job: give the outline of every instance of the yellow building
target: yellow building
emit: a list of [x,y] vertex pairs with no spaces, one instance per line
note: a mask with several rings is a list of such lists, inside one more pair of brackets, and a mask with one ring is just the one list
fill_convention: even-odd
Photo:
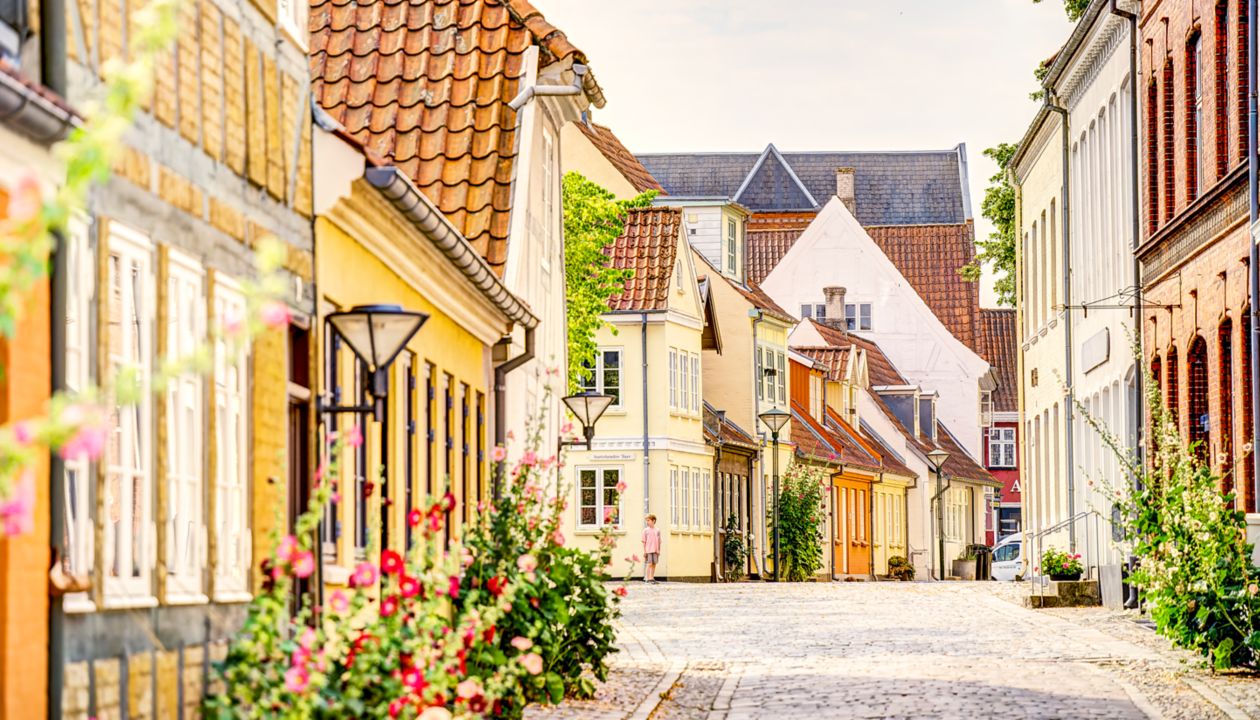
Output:
[[[722,351],[706,349],[702,358],[704,399],[739,427],[752,430],[762,444],[754,473],[754,486],[750,489],[753,547],[750,553],[755,560],[754,571],[759,574],[765,570],[765,559],[769,554],[766,510],[771,492],[773,468],[771,434],[758,418],[759,414],[774,408],[789,412],[787,336],[797,321],[754,285],[741,284],[711,265],[699,251],[693,248],[692,257],[707,284],[715,318],[713,324],[721,331]],[[795,450],[789,441],[792,424],[790,420],[781,430],[778,457],[780,473],[785,472]]]
[[[425,323],[392,363],[383,421],[366,412],[326,414],[319,418],[324,429],[343,431],[359,425],[365,441],[347,458],[346,471],[321,532],[326,584],[341,585],[371,543],[402,549],[408,542],[407,513],[431,504],[449,488],[458,502],[450,520],[453,534],[477,512],[477,504],[490,498],[491,482],[487,412],[494,407],[495,348],[518,325],[529,330],[538,322],[521,301],[506,290],[491,268],[405,175],[393,167],[373,167],[360,146],[342,134],[319,130],[314,141],[320,174],[316,194],[316,269],[320,321],[331,313],[363,305],[390,304],[429,315]],[[321,404],[362,407],[370,398],[367,373],[341,339],[321,324],[319,359]]]
[[682,233],[681,213],[678,209],[657,207],[629,211],[625,230],[609,250],[613,266],[635,271],[624,292],[610,300],[611,312],[603,316],[609,325],[598,331],[599,356],[585,388],[614,396],[613,403],[598,422],[592,449],[571,452],[566,459],[564,480],[569,484],[571,500],[565,530],[580,547],[593,547],[603,525],[612,524],[618,543],[615,558],[643,554],[641,537],[647,513],[656,514],[663,544],[657,576],[670,579],[709,579],[712,573],[714,528],[713,453],[704,441],[701,355],[716,345],[705,331],[706,308],[698,287],[695,266]]

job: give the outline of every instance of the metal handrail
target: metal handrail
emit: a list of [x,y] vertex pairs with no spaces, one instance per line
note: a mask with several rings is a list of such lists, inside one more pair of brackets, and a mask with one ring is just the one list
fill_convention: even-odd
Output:
[[[1030,546],[1034,540],[1036,544],[1036,553],[1029,558],[1025,560],[1027,564],[1031,558],[1041,559],[1043,546],[1041,540],[1044,535],[1061,530],[1077,521],[1097,512],[1090,510],[1085,510],[1040,531],[1030,536]],[[1034,582],[1038,578],[1046,578],[1044,574],[1039,576],[1030,568],[1027,574],[1030,586],[1039,585],[1044,585],[1044,582]],[[1089,538],[1089,533],[1085,532],[1086,555],[1091,557]]]

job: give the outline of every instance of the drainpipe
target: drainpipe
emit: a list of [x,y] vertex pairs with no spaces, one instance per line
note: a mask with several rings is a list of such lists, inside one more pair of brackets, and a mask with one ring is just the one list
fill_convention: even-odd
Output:
[[[766,525],[766,516],[768,512],[767,497],[764,477],[762,472],[764,460],[761,452],[757,452],[757,467],[758,473],[755,477],[759,488],[763,511],[760,518],[761,538],[763,545],[768,532]],[[754,402],[754,414],[753,423],[759,443],[759,448],[763,450],[765,445],[765,434],[760,425],[760,400],[757,392],[763,379],[756,376],[755,358],[753,362],[754,378],[754,386],[752,395]],[[762,311],[756,308],[752,308],[747,313],[752,319],[752,341],[754,356],[757,351],[757,327],[764,320]],[[764,567],[762,567],[762,574],[764,579]]]
[[1070,141],[1069,116],[1067,109],[1052,103],[1052,90],[1048,86],[1045,90],[1045,105],[1047,109],[1060,115],[1062,132],[1062,186],[1061,195],[1062,217],[1061,224],[1062,262],[1065,374],[1066,392],[1064,402],[1064,418],[1065,454],[1069,524],[1069,551],[1074,553],[1076,546],[1075,509],[1074,434],[1074,393],[1073,386],[1071,284],[1070,253],[1071,233],[1070,219],[1069,146]]
[[574,64],[572,68],[575,77],[573,83],[569,85],[532,85],[524,89],[508,104],[513,111],[519,111],[535,97],[546,96],[577,96],[585,93],[583,80],[588,68],[581,64]]
[[870,580],[874,581],[877,578],[874,570],[875,563],[874,550],[874,514],[875,496],[874,485],[882,484],[883,480],[883,472],[881,471],[878,475],[876,480],[873,481],[868,499],[868,522],[867,527],[868,533],[867,538],[869,559],[868,566]]
[[[523,353],[499,365],[494,368],[495,435],[495,445],[499,447],[506,446],[506,375],[535,357],[535,327],[527,327],[525,331],[525,348]],[[505,460],[496,464],[493,486],[493,495],[496,500],[500,497],[505,473]],[[510,348],[511,336],[500,339],[499,344]]]
[[650,511],[650,447],[648,401],[649,397],[647,376],[648,372],[648,354],[647,331],[648,315],[645,311],[641,316],[641,373],[642,377],[643,427],[642,445],[643,459],[643,486],[644,490],[643,513],[645,517]]
[[[66,316],[68,277],[67,241],[63,233],[56,231],[50,283],[50,342],[53,361],[51,365],[51,391],[55,394],[66,390],[65,372]],[[64,684],[65,649],[65,619],[63,594],[49,592],[47,700],[48,717],[62,717],[62,688]],[[65,549],[65,502],[64,463],[59,453],[50,453],[50,536],[51,556],[54,563],[62,562]]]
[[[1248,162],[1249,216],[1252,227],[1256,224],[1260,208],[1257,203],[1258,175],[1260,171],[1257,155],[1257,44],[1255,23],[1257,12],[1257,0],[1248,0],[1248,15],[1250,26],[1248,34],[1248,97],[1249,101],[1248,122]],[[1249,241],[1249,266],[1250,282],[1251,338],[1252,418],[1253,444],[1260,436],[1260,334],[1260,310],[1257,305],[1260,300],[1260,254],[1253,236]],[[1253,446],[1253,498],[1260,498],[1260,451]]]
[[67,92],[66,56],[66,44],[67,32],[64,3],[58,2],[40,3],[40,83],[58,95],[64,98]]
[[721,572],[724,560],[719,553],[721,549],[721,526],[718,521],[720,514],[721,496],[718,468],[721,462],[722,450],[722,443],[720,437],[720,419],[719,421],[719,438],[715,446],[715,459],[711,478],[712,508],[713,513],[712,528],[714,559],[712,567],[711,582],[717,582],[724,579],[724,573]]

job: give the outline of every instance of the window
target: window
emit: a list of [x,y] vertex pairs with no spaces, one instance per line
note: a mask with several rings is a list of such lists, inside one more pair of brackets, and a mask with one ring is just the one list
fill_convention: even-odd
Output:
[[[403,352],[397,363],[399,376],[398,385],[404,392],[402,403],[402,409],[404,420],[402,441],[400,451],[402,455],[404,486],[403,490],[404,500],[403,516],[407,518],[416,506],[415,494],[416,478],[416,461],[418,446],[416,355],[412,352]],[[404,548],[411,549],[415,540],[415,529],[408,523],[404,522]]]
[[621,500],[616,487],[621,480],[621,468],[579,468],[578,472],[580,497],[579,516],[579,525],[588,528],[598,528],[606,525],[615,526],[620,525],[621,513]]
[[1015,428],[1003,427],[989,427],[988,432],[988,459],[990,468],[1014,468],[1016,464],[1016,449]]
[[688,410],[690,398],[690,387],[689,354],[684,351],[678,351],[677,356],[678,364],[679,386],[678,402],[674,407],[679,410],[684,412]]
[[729,273],[734,274],[737,272],[737,229],[735,220],[728,218],[727,225],[727,268]]
[[786,357],[785,353],[779,352],[777,355],[777,370],[776,374],[778,394],[778,404],[785,404],[787,400],[786,391],[786,382],[787,378],[786,365]]
[[147,239],[120,226],[111,224],[108,249],[106,301],[108,315],[106,333],[109,372],[112,377],[125,368],[136,371],[143,383],[137,403],[127,405],[115,404],[110,413],[110,437],[105,454],[105,540],[105,594],[126,600],[151,597],[150,570],[152,565],[151,518],[153,470],[152,463],[152,404],[150,392],[155,294],[151,247]]
[[[337,333],[329,333],[326,337],[325,359],[326,363],[325,376],[331,403],[335,405],[342,403],[341,372],[341,339]],[[332,563],[337,562],[338,543],[341,536],[341,519],[340,504],[336,499],[330,499],[326,507],[321,525],[321,547],[323,555]],[[321,447],[321,464],[327,467],[330,460],[331,442],[326,442]],[[320,310],[325,315],[334,310],[330,304]],[[333,424],[331,429],[338,429],[339,425]]]
[[[1223,460],[1221,472],[1227,490],[1231,490],[1235,483],[1233,475],[1233,443],[1234,431],[1233,408],[1234,399],[1233,384],[1232,333],[1232,321],[1226,317],[1218,328],[1218,362],[1220,425],[1220,454]],[[1248,367],[1245,372],[1251,372]]]
[[699,529],[704,526],[703,490],[703,486],[701,474],[699,470],[693,468],[690,472],[692,484],[692,528]]
[[466,522],[473,518],[479,498],[472,473],[470,436],[472,431],[471,402],[471,389],[466,383],[460,383],[460,438],[462,489],[464,504],[464,511],[463,516]]
[[703,503],[702,524],[706,529],[712,529],[713,512],[712,499],[712,491],[711,472],[707,469],[703,470],[702,489]]
[[759,346],[755,348],[755,376],[756,396],[758,400],[764,400],[764,390],[763,386],[764,380],[765,370],[763,358],[763,349]]
[[615,349],[602,349],[597,352],[595,365],[581,387],[582,391],[592,391],[612,396],[613,400],[609,408],[621,408],[621,369],[622,351]]
[[1205,464],[1209,463],[1210,429],[1208,368],[1206,343],[1202,337],[1196,337],[1191,344],[1187,353],[1189,416],[1189,440],[1193,449]]
[[[66,333],[64,353],[65,381],[71,392],[87,390],[92,374],[90,367],[94,355],[91,332],[95,281],[95,257],[89,245],[85,226],[78,221],[70,223],[66,239],[68,281],[66,285]],[[87,459],[81,458],[67,458],[64,462],[65,478],[65,527],[63,564],[69,574],[88,574],[92,571],[94,547],[94,480]]]
[[1216,176],[1219,180],[1228,172],[1229,162],[1229,147],[1228,143],[1229,127],[1227,116],[1228,110],[1228,4],[1226,0],[1218,0],[1215,10],[1214,44],[1215,70],[1215,112],[1214,124],[1217,129],[1216,146]]
[[854,489],[850,488],[844,488],[846,509],[847,514],[846,519],[846,523],[848,530],[848,540],[855,543],[857,539],[857,528],[856,519],[857,515],[856,506],[856,494]]
[[1180,430],[1179,397],[1179,358],[1175,348],[1170,348],[1166,356],[1167,370],[1166,393],[1166,404],[1168,413],[1175,427]]
[[857,504],[858,516],[857,520],[858,530],[858,541],[865,543],[867,539],[867,498],[865,489],[857,491]]
[[1153,235],[1159,227],[1159,183],[1158,174],[1159,170],[1158,157],[1158,114],[1157,110],[1158,96],[1158,89],[1153,77],[1147,88],[1147,108],[1146,147],[1147,211],[1148,235]]
[[[1241,372],[1241,407],[1243,411],[1242,417],[1247,418],[1240,429],[1240,450],[1247,447],[1252,448],[1247,454],[1239,456],[1239,465],[1251,461],[1250,452],[1255,452],[1255,437],[1253,433],[1253,424],[1250,420],[1251,416],[1253,385],[1250,371],[1252,347],[1251,327],[1252,319],[1250,307],[1244,307],[1240,313],[1240,348],[1239,365]],[[1249,513],[1256,513],[1256,497],[1251,483],[1245,482],[1239,484],[1243,492],[1239,508]]]
[[[234,347],[220,338],[215,345],[215,388],[216,458],[215,491],[216,547],[215,594],[248,593],[251,538],[248,519],[248,411],[249,407],[247,357],[246,349]],[[247,316],[245,299],[236,285],[226,278],[217,275],[214,290],[215,322],[219,332],[228,323]]]
[[1175,211],[1174,134],[1174,101],[1173,66],[1170,58],[1164,66],[1162,82],[1163,98],[1162,114],[1163,126],[1163,150],[1164,166],[1163,170],[1164,188],[1164,222],[1172,220]]
[[691,409],[693,413],[700,413],[700,359],[699,355],[692,354],[691,357]]
[[980,391],[980,426],[985,427],[992,425],[993,410],[992,395],[992,391]]
[[872,330],[872,303],[846,303],[845,308],[845,319],[847,330]]
[[280,25],[301,48],[307,49],[308,19],[308,4],[299,0],[277,0],[277,13]]
[[1237,0],[1237,27],[1234,36],[1237,40],[1235,56],[1236,60],[1236,97],[1238,130],[1237,139],[1238,154],[1240,159],[1247,157],[1248,130],[1248,107],[1249,67],[1248,36],[1251,31],[1246,1]]
[[680,524],[679,470],[676,466],[672,466],[670,470],[670,512],[671,528],[677,528]]
[[690,527],[691,521],[690,509],[691,503],[690,469],[684,467],[680,469],[680,480],[679,484],[680,506],[679,514],[681,527],[686,528]]
[[678,398],[677,394],[678,390],[678,357],[677,350],[671,348],[669,351],[669,406],[672,410],[678,406]]
[[1185,73],[1187,106],[1186,120],[1187,186],[1187,205],[1197,198],[1202,188],[1203,172],[1202,166],[1204,158],[1202,136],[1203,127],[1202,118],[1203,103],[1202,80],[1202,34],[1196,34],[1187,48]]
[[[168,594],[194,596],[202,593],[202,557],[205,530],[203,513],[205,412],[203,377],[195,372],[190,372],[169,381],[166,400],[167,442],[166,471],[168,512],[166,569]],[[166,352],[171,359],[189,358],[198,350],[205,338],[206,310],[204,273],[196,261],[172,250],[168,255],[166,311]]]
[[801,315],[802,319],[806,319],[813,318],[822,321],[826,320],[826,304],[806,303],[801,305]]
[[[443,373],[443,393],[442,397],[445,461],[444,466],[446,483],[450,492],[454,493],[462,479],[457,476],[454,455],[456,428],[455,424],[454,379],[450,374]],[[456,519],[453,514],[448,513],[452,523]],[[460,503],[467,498],[459,498]],[[366,441],[361,448],[367,446]]]

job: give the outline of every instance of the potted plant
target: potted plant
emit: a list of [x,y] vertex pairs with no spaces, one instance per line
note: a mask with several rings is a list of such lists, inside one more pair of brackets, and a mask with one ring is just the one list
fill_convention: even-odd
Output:
[[962,580],[975,580],[977,576],[977,565],[976,556],[970,549],[952,562],[952,575]]
[[888,576],[893,579],[900,581],[913,581],[915,574],[914,566],[903,556],[891,556],[888,560]]
[[1075,581],[1080,579],[1083,571],[1080,554],[1069,554],[1052,547],[1043,552],[1041,566],[1044,572],[1054,581]]

